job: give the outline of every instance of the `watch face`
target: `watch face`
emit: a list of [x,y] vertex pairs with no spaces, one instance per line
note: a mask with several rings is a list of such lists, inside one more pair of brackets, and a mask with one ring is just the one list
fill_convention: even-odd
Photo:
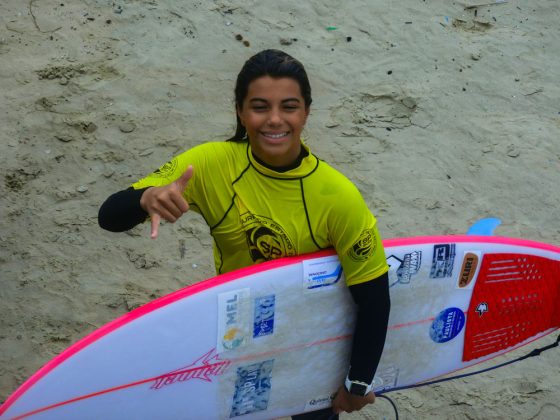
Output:
[[367,391],[367,387],[366,385],[358,384],[353,382],[351,385],[349,392],[354,395],[363,396],[365,396]]

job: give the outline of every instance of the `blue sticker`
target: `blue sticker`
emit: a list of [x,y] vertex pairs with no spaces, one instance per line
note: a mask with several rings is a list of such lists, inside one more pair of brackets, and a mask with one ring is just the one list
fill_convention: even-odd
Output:
[[430,338],[437,343],[444,343],[449,341],[456,337],[462,330],[465,324],[465,316],[462,310],[458,308],[452,307],[440,312],[433,322],[430,328]]
[[440,245],[435,245],[430,273],[430,278],[442,278],[451,277],[452,274],[455,256],[455,244],[442,244]]
[[253,338],[255,338],[273,334],[274,328],[275,302],[275,295],[267,295],[269,296],[259,297],[255,299],[254,311],[253,334]]
[[238,368],[232,407],[230,414],[230,418],[268,409],[267,408],[270,395],[271,383],[271,377],[274,359]]

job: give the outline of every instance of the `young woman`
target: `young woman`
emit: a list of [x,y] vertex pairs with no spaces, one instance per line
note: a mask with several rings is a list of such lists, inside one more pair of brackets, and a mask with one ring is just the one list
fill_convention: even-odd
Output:
[[238,76],[235,92],[237,127],[235,135],[226,142],[212,142],[199,145],[174,158],[159,169],[126,189],[110,196],[99,211],[99,223],[102,228],[112,231],[125,231],[146,220],[151,219],[151,237],[157,237],[161,219],[173,223],[190,209],[202,215],[209,227],[214,240],[214,256],[217,273],[223,273],[275,258],[308,253],[331,247],[335,249],[342,264],[348,287],[359,308],[348,375],[333,399],[332,408],[295,416],[294,419],[337,419],[338,413],[358,410],[375,400],[371,384],[384,346],[390,306],[386,260],[375,219],[357,189],[347,178],[311,153],[301,139],[301,133],[309,114],[312,100],[309,80],[302,64],[284,52],[277,50],[265,50],[253,56],[246,62]]

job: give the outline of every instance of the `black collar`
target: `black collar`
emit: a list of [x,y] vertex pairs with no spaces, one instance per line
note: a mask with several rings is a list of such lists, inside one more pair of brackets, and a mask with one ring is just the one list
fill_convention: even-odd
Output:
[[279,167],[270,165],[263,161],[259,158],[253,153],[252,154],[253,158],[261,165],[267,168],[276,172],[283,173],[296,168],[299,167],[303,159],[307,157],[309,154],[308,150],[302,146],[299,154],[295,161],[288,165]]

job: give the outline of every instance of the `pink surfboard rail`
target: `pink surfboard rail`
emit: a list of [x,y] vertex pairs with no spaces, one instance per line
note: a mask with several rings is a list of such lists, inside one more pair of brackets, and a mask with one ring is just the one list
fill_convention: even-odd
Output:
[[[263,271],[298,263],[309,258],[315,258],[334,254],[334,250],[330,249],[309,254],[279,259],[262,263],[217,276],[183,288],[177,291],[154,300],[110,322],[99,328],[69,347],[42,367],[17,389],[5,402],[0,408],[0,416],[21,396],[42,378],[59,365],[86,347],[128,323],[158,309],[184,298],[191,296],[216,286]],[[548,251],[560,254],[560,247],[544,243],[528,240],[495,236],[459,235],[441,235],[391,239],[383,240],[384,248],[404,246],[419,245],[430,243],[474,243],[497,244],[526,247]]]

